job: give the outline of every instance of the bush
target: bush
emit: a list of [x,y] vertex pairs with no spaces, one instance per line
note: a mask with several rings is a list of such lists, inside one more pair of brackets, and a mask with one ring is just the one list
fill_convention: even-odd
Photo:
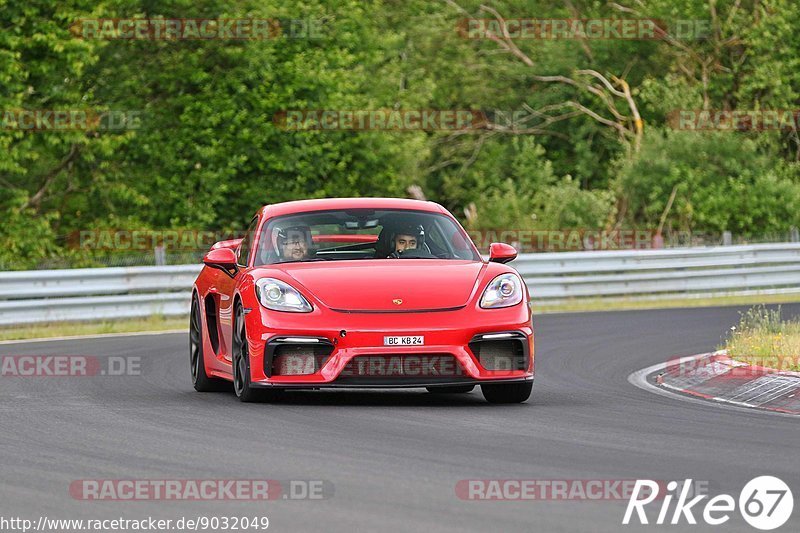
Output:
[[657,225],[673,188],[678,187],[674,204],[667,220],[667,228],[679,231],[721,232],[727,230],[739,234],[782,232],[800,223],[800,213],[794,207],[800,199],[800,182],[797,165],[782,162],[779,158],[770,156],[763,147],[743,134],[730,132],[713,133],[651,130],[645,137],[641,151],[637,156],[621,163],[614,189],[627,205],[625,219],[653,227]]
[[34,210],[28,207],[28,195],[21,191],[12,189],[0,189],[0,210],[4,214],[3,222],[0,226],[0,267],[4,270],[21,270],[34,267],[43,259],[55,252],[55,235],[50,224],[53,216],[38,217],[34,216]]

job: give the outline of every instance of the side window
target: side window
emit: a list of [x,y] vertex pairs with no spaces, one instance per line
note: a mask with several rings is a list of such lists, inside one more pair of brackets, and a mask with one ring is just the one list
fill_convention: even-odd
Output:
[[441,250],[453,259],[473,259],[473,253],[458,228],[453,224],[440,225],[437,221],[437,231],[435,234],[435,239],[436,245],[441,247]]
[[258,217],[255,217],[251,222],[241,243],[238,254],[238,264],[241,266],[247,266],[250,254],[251,245],[255,236],[254,233],[255,233],[258,221]]

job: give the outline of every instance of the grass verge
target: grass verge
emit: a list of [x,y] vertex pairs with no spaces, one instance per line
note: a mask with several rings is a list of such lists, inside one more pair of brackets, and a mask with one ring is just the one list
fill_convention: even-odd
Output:
[[733,359],[754,365],[771,368],[783,371],[800,371],[800,320],[782,321],[780,307],[771,310],[761,306],[756,306],[742,314],[738,325],[732,327],[723,347]]
[[12,326],[0,328],[0,340],[14,340],[72,336],[153,331],[162,331],[178,329],[188,329],[188,315],[184,317],[173,317],[153,316],[145,318],[107,321],[67,322],[47,324]]
[[788,294],[733,296],[690,298],[681,297],[658,299],[577,299],[556,304],[538,303],[533,297],[533,310],[535,314],[567,312],[579,312],[677,308],[754,305],[765,304],[796,303],[800,302],[800,293],[795,294]]

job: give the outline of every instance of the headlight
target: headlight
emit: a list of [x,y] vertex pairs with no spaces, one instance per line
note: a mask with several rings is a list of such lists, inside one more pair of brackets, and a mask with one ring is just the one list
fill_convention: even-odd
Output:
[[273,278],[263,278],[256,281],[256,293],[261,304],[268,309],[279,311],[298,312],[310,312],[314,309],[309,302],[294,288],[286,283]]
[[512,306],[518,304],[522,301],[524,293],[521,280],[516,274],[509,273],[500,275],[494,278],[485,289],[480,301],[480,307],[485,308],[500,308]]

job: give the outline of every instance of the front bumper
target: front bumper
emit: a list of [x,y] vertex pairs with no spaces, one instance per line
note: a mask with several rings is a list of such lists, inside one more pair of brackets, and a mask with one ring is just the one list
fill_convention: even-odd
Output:
[[367,381],[359,382],[341,382],[337,381],[328,383],[291,383],[269,382],[253,382],[250,386],[254,388],[265,389],[374,389],[378,388],[387,389],[401,389],[469,385],[477,385],[488,382],[495,383],[515,383],[534,382],[534,377],[530,376],[525,378],[509,379],[482,380],[436,381],[428,381],[417,379],[399,379],[394,381],[376,382]]
[[[252,386],[266,388],[399,388],[490,383],[507,383],[532,381],[534,374],[534,336],[529,307],[523,304],[512,308],[491,310],[467,307],[456,310],[429,312],[389,313],[346,313],[317,308],[311,313],[303,314],[271,312],[257,306],[247,316],[247,330],[249,343]],[[499,333],[517,339],[524,347],[521,356],[525,362],[504,368],[487,368],[487,359],[480,357],[475,342],[487,334],[491,336]],[[326,348],[317,350],[316,364],[300,375],[283,375],[275,370],[276,346],[290,344],[303,339],[317,340],[308,344]],[[424,346],[384,346],[384,336],[424,335]],[[400,372],[373,372],[374,368],[370,363],[382,358],[389,361],[385,366]],[[438,358],[442,363],[443,373],[429,365],[415,363]],[[419,371],[419,367],[432,368],[430,372]],[[354,368],[370,370],[366,374]],[[445,364],[451,359],[454,365]]]

